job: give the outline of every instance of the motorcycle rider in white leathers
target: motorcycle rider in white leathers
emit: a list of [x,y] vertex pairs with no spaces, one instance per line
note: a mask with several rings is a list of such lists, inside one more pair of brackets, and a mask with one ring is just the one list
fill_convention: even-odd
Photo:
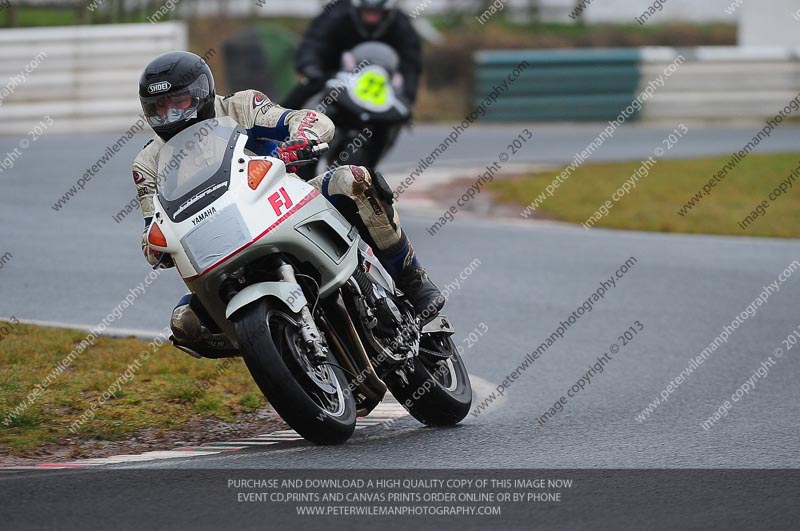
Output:
[[[249,138],[246,148],[256,154],[280,157],[287,165],[287,171],[296,171],[293,162],[306,158],[311,142],[330,142],[334,135],[334,125],[325,115],[311,110],[290,110],[277,105],[260,92],[253,90],[242,91],[224,97],[215,95],[213,76],[207,64],[197,55],[187,52],[169,52],[154,59],[145,69],[140,78],[139,93],[145,117],[156,134],[143,148],[133,162],[133,177],[145,222],[145,230],[142,235],[142,248],[147,261],[155,267],[174,267],[171,258],[148,247],[147,235],[153,214],[153,197],[156,191],[157,171],[156,156],[165,142],[184,129],[200,121],[227,115],[247,129]],[[373,247],[376,255],[418,311],[431,319],[444,306],[444,298],[420,265],[392,205],[392,193],[382,176],[363,167],[339,166],[309,181],[358,228],[362,238]],[[194,354],[209,358],[227,357],[234,349],[224,335],[209,328],[202,307],[187,294],[174,310],[171,322],[173,343]]]

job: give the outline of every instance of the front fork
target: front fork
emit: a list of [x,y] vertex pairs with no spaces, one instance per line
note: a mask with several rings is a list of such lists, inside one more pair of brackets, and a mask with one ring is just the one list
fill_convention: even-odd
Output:
[[[316,360],[320,362],[327,361],[327,346],[315,322],[311,311],[307,305],[304,305],[300,311],[301,323],[300,333],[308,352],[312,353]],[[284,264],[278,268],[278,273],[282,280],[294,284],[298,284],[293,267],[289,264]]]

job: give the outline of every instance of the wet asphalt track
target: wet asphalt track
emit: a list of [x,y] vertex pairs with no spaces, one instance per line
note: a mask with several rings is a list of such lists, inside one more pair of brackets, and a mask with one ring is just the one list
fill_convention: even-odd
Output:
[[[773,370],[709,432],[699,425],[736,391],[799,324],[800,270],[750,318],[646,422],[634,417],[776,277],[800,256],[798,241],[632,233],[481,219],[464,214],[433,237],[426,233],[432,216],[409,213],[403,220],[434,280],[447,285],[477,258],[481,265],[452,292],[447,311],[457,324],[459,342],[483,322],[489,331],[464,355],[471,373],[497,385],[631,256],[637,263],[509,388],[502,403],[450,430],[424,429],[408,418],[387,428],[373,428],[335,449],[296,444],[207,457],[136,464],[137,469],[184,469],[176,483],[153,485],[149,475],[120,484],[93,471],[68,473],[55,484],[23,472],[0,478],[4,506],[13,491],[17,515],[60,492],[59,510],[84,506],[94,490],[112,488],[102,499],[142,496],[163,511],[169,504],[203,514],[204,489],[199,469],[346,468],[768,468],[800,467],[796,420],[800,411],[798,347],[785,353]],[[13,170],[0,175],[0,251],[14,256],[0,271],[0,315],[95,325],[149,272],[137,246],[142,221],[136,212],[118,225],[110,218],[135,195],[127,167],[136,149],[126,149],[61,213],[49,207],[101,153],[109,135],[82,138],[46,137],[24,154]],[[163,274],[118,324],[125,328],[160,330],[183,289],[173,273]],[[535,127],[538,143],[524,156],[534,162],[564,162],[591,140],[600,126]],[[637,320],[645,329],[620,351],[578,396],[569,399],[565,409],[541,427],[535,422]],[[723,153],[740,147],[755,127],[695,130],[695,141],[684,143],[678,156]],[[601,157],[637,159],[651,151],[670,128],[643,127],[624,129]],[[512,125],[482,136],[476,129],[451,153],[451,159],[490,160],[516,130]],[[391,162],[404,165],[419,157],[445,129],[424,128],[406,139]],[[776,151],[795,149],[798,129],[786,127],[767,146]],[[0,154],[16,141],[12,137],[0,139]],[[111,518],[111,504],[96,511]],[[196,528],[210,528],[195,518]]]

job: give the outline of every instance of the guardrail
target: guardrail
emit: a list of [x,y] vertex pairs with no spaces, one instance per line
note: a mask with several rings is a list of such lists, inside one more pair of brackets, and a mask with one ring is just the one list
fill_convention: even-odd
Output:
[[52,131],[66,132],[88,132],[110,130],[127,130],[136,121],[141,110],[138,101],[138,79],[143,68],[154,56],[167,51],[187,48],[186,24],[182,23],[130,24],[0,30],[0,134],[17,134],[26,132],[46,114],[53,119]]
[[800,91],[800,51],[780,48],[710,47],[679,49],[661,47],[648,47],[637,49],[519,51],[509,52],[482,51],[475,55],[474,101],[477,106],[520,60],[527,60],[530,65],[510,89],[487,113],[486,120],[503,121],[537,120],[544,121],[561,121],[612,120],[652,81],[656,79],[681,55],[685,58],[665,82],[646,98],[637,117],[641,120],[692,119],[715,120],[766,118],[772,116]]
[[513,84],[507,93],[494,104],[487,114],[487,119],[504,121],[521,120],[540,120],[544,121],[563,120],[575,121],[582,120],[611,120],[619,114],[620,109],[626,107],[635,96],[640,80],[638,63],[640,55],[637,49],[587,49],[580,50],[522,51],[481,51],[476,54],[476,65],[474,99],[476,105],[490,94],[495,86],[502,84],[512,70],[522,61],[527,61],[529,66]]
[[641,76],[644,82],[657,76],[679,53],[687,59],[645,105],[641,117],[645,119],[696,119],[713,120],[736,119],[759,119],[771,117],[800,91],[800,54],[796,51],[780,48],[712,47],[700,47],[680,50],[669,48],[642,48]]

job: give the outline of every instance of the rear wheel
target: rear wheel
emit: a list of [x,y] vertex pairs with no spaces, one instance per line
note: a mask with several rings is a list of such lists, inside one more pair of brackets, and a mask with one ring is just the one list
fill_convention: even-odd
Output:
[[440,334],[431,334],[422,336],[419,356],[414,359],[414,371],[406,374],[408,382],[405,386],[400,377],[393,378],[389,386],[393,394],[403,406],[414,418],[427,425],[438,426],[455,425],[468,415],[472,400],[472,388],[466,368],[451,338]]
[[329,351],[327,363],[309,359],[300,332],[300,317],[264,299],[250,305],[237,313],[235,320],[237,336],[246,365],[258,386],[274,408],[287,423],[304,438],[314,443],[327,445],[343,443],[353,434],[356,422],[355,404],[346,379],[339,368],[330,364],[336,362]]

